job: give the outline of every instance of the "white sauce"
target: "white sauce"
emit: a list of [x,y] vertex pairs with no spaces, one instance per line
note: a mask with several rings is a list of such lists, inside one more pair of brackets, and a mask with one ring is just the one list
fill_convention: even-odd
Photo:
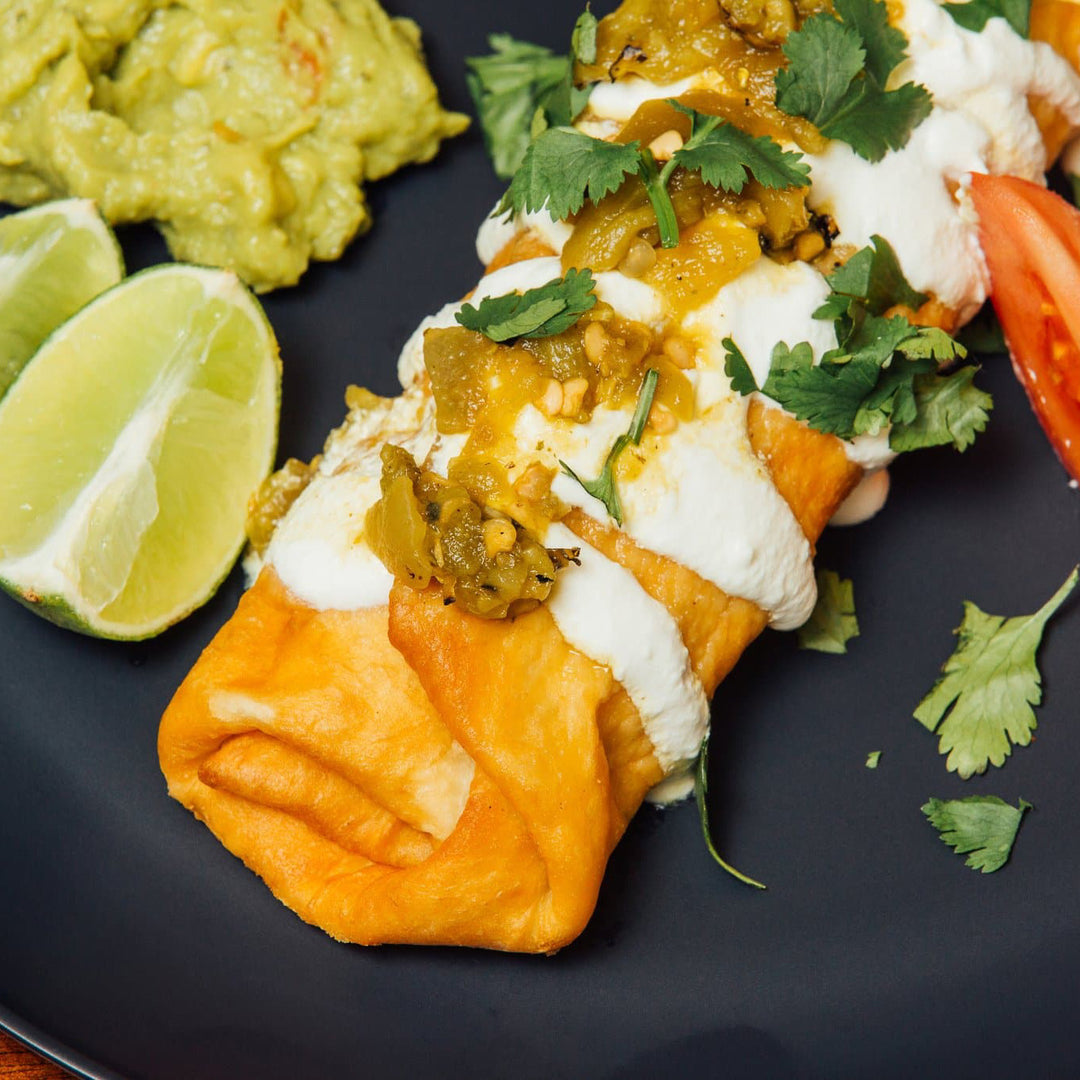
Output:
[[663,604],[650,597],[628,570],[609,560],[560,524],[551,525],[544,540],[548,546],[580,548],[581,567],[572,566],[560,572],[546,605],[568,643],[592,659],[609,667],[637,708],[657,758],[666,773],[683,770],[695,758],[709,723],[709,706],[701,684],[693,672],[690,659],[676,623]]
[[866,474],[833,515],[828,524],[836,526],[847,526],[861,524],[875,516],[882,508],[886,502],[890,486],[890,480],[888,470],[883,468]]
[[966,172],[986,170],[985,158],[990,139],[984,128],[958,113],[937,108],[914,132],[903,151],[888,153],[878,164],[857,156],[848,144],[833,140],[823,154],[810,156],[813,186],[809,200],[814,209],[831,215],[839,228],[838,242],[860,248],[868,244],[874,234],[882,235],[892,244],[909,283],[918,290],[935,293],[942,301],[970,318],[987,297],[988,277],[978,240],[977,222],[961,209],[946,183],[947,177],[957,186]]
[[806,263],[798,262],[783,265],[762,257],[735,280],[722,287],[713,299],[690,315],[684,322],[684,329],[701,340],[710,368],[723,372],[725,352],[722,339],[730,336],[745,356],[759,386],[765,382],[770,369],[772,350],[781,340],[791,346],[803,341],[810,342],[817,360],[828,350],[837,346],[832,322],[813,318],[813,313],[829,296],[829,289],[822,274]]
[[592,118],[625,124],[643,103],[662,98],[675,98],[686,92],[702,81],[700,76],[694,75],[669,84],[660,85],[638,76],[634,76],[615,82],[602,82],[594,86],[589,97],[586,119]]
[[348,610],[379,606],[387,602],[393,577],[364,541],[364,522],[367,511],[380,497],[379,478],[348,471],[330,476],[320,476],[305,489],[278,528],[266,552],[265,561],[274,567],[282,581],[294,595],[312,607],[322,610]]
[[555,220],[546,209],[517,215],[499,214],[498,203],[481,225],[476,238],[476,248],[479,259],[485,266],[489,265],[503,248],[519,233],[532,231],[559,255],[574,229],[568,222]]
[[[388,407],[355,412],[330,436],[317,475],[297,499],[276,530],[263,559],[273,566],[284,584],[299,598],[315,608],[347,610],[386,604],[393,578],[364,540],[364,523],[367,510],[380,498],[381,448],[386,441],[405,447],[419,462],[426,458],[436,440],[433,399],[421,389],[399,395]],[[254,560],[244,567],[253,578],[259,564]]]

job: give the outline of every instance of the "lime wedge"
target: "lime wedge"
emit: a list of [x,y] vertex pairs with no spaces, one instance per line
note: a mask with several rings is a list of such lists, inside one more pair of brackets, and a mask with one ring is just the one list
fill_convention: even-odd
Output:
[[0,404],[0,586],[55,623],[98,636],[133,640],[154,635],[207,600],[230,569],[243,543],[247,501],[270,469],[275,452],[281,368],[274,335],[259,304],[231,272],[171,264],[138,273],[98,297],[51,335]]
[[0,218],[0,398],[47,336],[92,299],[121,280],[124,273],[123,258],[113,232],[89,199],[72,199],[50,203]]

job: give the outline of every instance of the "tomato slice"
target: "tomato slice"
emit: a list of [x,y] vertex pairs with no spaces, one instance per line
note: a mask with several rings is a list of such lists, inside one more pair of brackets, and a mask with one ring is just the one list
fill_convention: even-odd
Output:
[[1072,478],[1080,480],[1080,212],[1060,197],[1035,183],[1013,177],[973,174],[970,194],[979,216],[981,241],[991,276],[991,298],[1008,343],[1014,369],[1047,436]]
[[1054,448],[1071,476],[1080,481],[1080,211],[1051,191],[1012,176],[986,176],[975,173],[971,179],[971,197],[980,221],[980,234],[990,273],[990,294],[1012,356],[1013,369]]

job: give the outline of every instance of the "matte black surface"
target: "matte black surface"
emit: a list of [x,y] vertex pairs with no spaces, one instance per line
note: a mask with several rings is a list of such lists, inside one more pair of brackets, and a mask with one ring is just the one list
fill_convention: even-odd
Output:
[[[950,650],[965,597],[998,614],[1032,612],[1078,561],[1078,503],[1002,359],[984,372],[998,404],[988,433],[965,455],[932,450],[897,463],[889,507],[867,526],[827,533],[820,562],[854,578],[861,633],[845,658],[797,651],[793,637],[766,633],[718,692],[714,713],[712,792],[717,841],[732,862],[770,885],[762,894],[727,878],[704,854],[693,806],[641,811],[612,859],[594,919],[581,939],[552,960],[452,950],[344,947],[296,919],[188,813],[167,799],[155,752],[157,720],[182,676],[234,607],[241,587],[236,573],[208,607],[152,643],[127,646],[94,641],[56,629],[9,601],[0,610],[0,1021],[87,1074],[159,1080],[311,1080],[472,1075],[650,1077],[685,1071],[728,1076],[1026,1077],[1079,1075],[1080,851],[1074,779],[1080,759],[1080,613],[1074,600],[1051,626],[1041,656],[1046,691],[1036,741],[988,776],[961,783],[910,713]],[[436,164],[408,171],[372,188],[376,227],[336,265],[315,267],[301,287],[266,300],[286,362],[281,455],[311,456],[343,414],[342,391],[350,380],[392,393],[396,352],[419,319],[475,281],[474,228],[499,193],[475,132],[446,147]],[[542,5],[400,0],[391,7],[420,20],[436,76],[450,105],[467,108],[461,58],[483,51],[486,32],[505,29],[561,48],[578,7],[566,0]],[[938,840],[918,809],[924,799],[973,793],[1032,801],[1010,865],[992,876],[972,872]],[[163,258],[164,248],[148,230],[124,234],[132,266]],[[869,750],[883,751],[877,771],[863,767]]]

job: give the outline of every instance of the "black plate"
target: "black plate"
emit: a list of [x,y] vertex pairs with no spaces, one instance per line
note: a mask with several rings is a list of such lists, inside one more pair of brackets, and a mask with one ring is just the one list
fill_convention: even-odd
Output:
[[[452,950],[344,947],[296,919],[188,813],[167,798],[155,755],[156,723],[177,683],[237,603],[238,574],[204,610],[150,644],[116,645],[67,634],[7,601],[0,614],[0,1023],[86,1074],[167,1080],[454,1076],[658,1076],[693,1067],[711,1076],[1005,1076],[1080,1075],[1080,932],[1076,912],[1080,886],[1075,777],[1080,759],[1080,613],[1073,601],[1052,625],[1040,657],[1047,687],[1035,745],[1016,751],[1004,769],[965,783],[951,774],[911,712],[951,648],[965,597],[998,614],[1034,611],[1077,562],[1077,501],[1002,359],[983,373],[998,403],[989,431],[966,455],[931,450],[897,463],[888,510],[858,530],[831,531],[821,544],[821,562],[854,578],[862,634],[845,658],[797,651],[793,637],[766,633],[716,695],[711,786],[716,834],[729,859],[770,885],[762,894],[726,877],[705,855],[693,806],[641,811],[612,860],[594,919],[580,940],[552,960]],[[474,228],[500,192],[475,132],[445,148],[435,165],[409,170],[371,189],[376,226],[338,265],[315,267],[301,287],[266,300],[285,358],[282,455],[311,456],[340,417],[347,382],[393,392],[395,355],[418,320],[475,281]],[[484,51],[486,32],[502,29],[561,48],[578,7],[568,0],[542,5],[402,0],[395,9],[418,18],[447,103],[466,109],[462,57]],[[918,809],[927,797],[987,793],[1034,802],[1007,868],[989,877],[972,872],[938,840]],[[148,231],[124,235],[132,266],[163,259],[164,249]],[[884,751],[876,772],[863,767],[870,750]]]

